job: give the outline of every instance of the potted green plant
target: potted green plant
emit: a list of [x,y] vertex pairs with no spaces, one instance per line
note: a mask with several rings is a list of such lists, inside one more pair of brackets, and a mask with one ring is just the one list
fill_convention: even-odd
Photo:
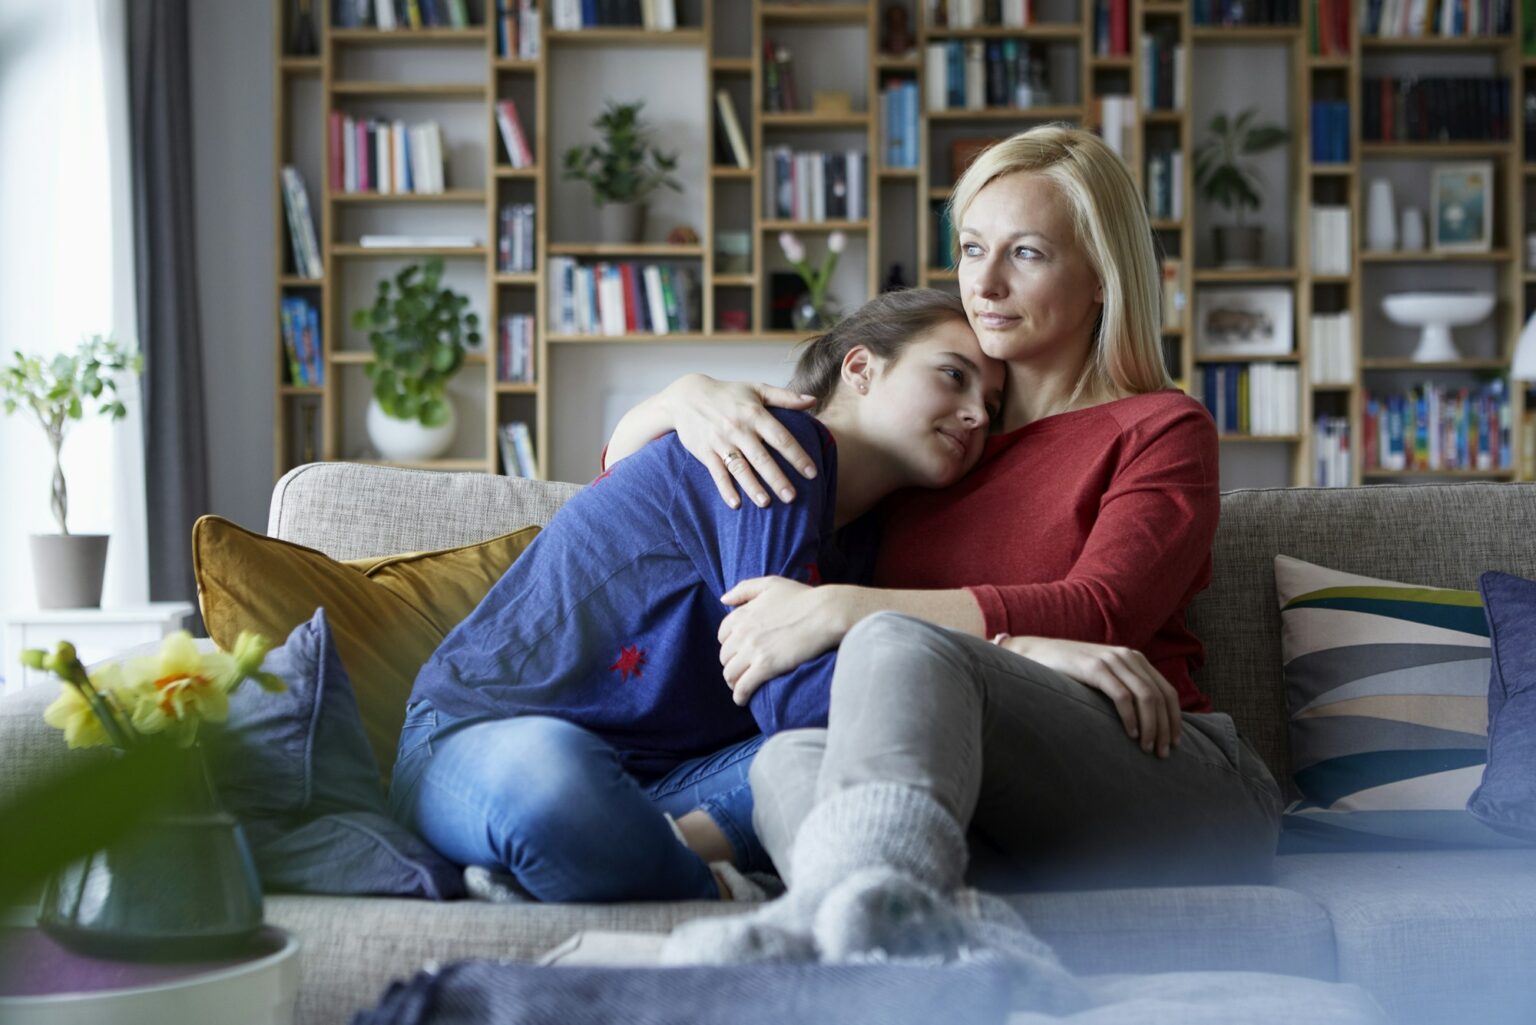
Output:
[[610,101],[605,110],[591,124],[602,135],[599,143],[569,147],[564,156],[564,178],[585,181],[591,186],[594,205],[598,207],[603,237],[608,241],[628,243],[640,241],[644,235],[645,199],[656,187],[664,186],[680,192],[682,187],[671,175],[677,164],[677,154],[666,154],[648,143],[648,133],[639,116],[644,103],[618,103]]
[[353,311],[353,327],[366,332],[375,359],[364,368],[374,388],[366,419],[370,439],[386,460],[413,461],[438,457],[452,445],[456,429],[456,413],[445,388],[463,364],[465,351],[480,344],[479,316],[466,310],[470,299],[442,285],[443,261],[434,256],[421,265],[408,265],[392,278],[381,279],[373,306]]
[[96,411],[114,421],[126,416],[126,408],[118,396],[115,372],[141,372],[143,358],[132,349],[108,337],[98,335],[84,338],[73,354],[58,354],[51,358],[15,351],[10,364],[0,369],[0,397],[7,415],[26,409],[45,432],[53,453],[51,508],[59,534],[35,534],[30,538],[37,599],[40,608],[96,607],[100,604],[108,541],[107,534],[71,534],[68,528],[68,494],[60,453],[71,423],[84,419],[88,403],[96,403]]
[[1214,230],[1217,262],[1224,267],[1254,266],[1259,262],[1262,251],[1262,226],[1244,224],[1244,210],[1257,211],[1261,206],[1263,181],[1252,158],[1278,147],[1289,138],[1289,132],[1278,125],[1257,123],[1258,110],[1250,107],[1232,117],[1223,112],[1213,117],[1197,149],[1194,169],[1196,182],[1203,198],[1235,214],[1236,224],[1216,226]]

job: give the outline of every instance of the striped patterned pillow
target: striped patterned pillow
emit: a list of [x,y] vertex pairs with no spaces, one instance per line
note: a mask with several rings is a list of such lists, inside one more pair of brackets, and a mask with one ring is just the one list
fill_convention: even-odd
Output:
[[1282,653],[1290,716],[1291,763],[1294,781],[1303,798],[1286,810],[1287,850],[1305,849],[1296,835],[1318,841],[1318,846],[1414,847],[1427,844],[1458,846],[1518,846],[1479,822],[1466,811],[1466,800],[1479,784],[1486,763],[1490,650],[1487,625],[1479,592],[1411,585],[1344,573],[1281,555],[1274,562],[1282,625]]

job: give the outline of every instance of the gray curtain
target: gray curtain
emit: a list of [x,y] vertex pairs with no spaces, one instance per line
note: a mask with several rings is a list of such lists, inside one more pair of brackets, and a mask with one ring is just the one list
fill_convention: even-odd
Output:
[[144,354],[143,394],[147,496],[149,589],[152,600],[186,600],[195,594],[190,547],[191,525],[209,506],[209,482],[194,227],[188,0],[127,0],[132,166],[139,344]]

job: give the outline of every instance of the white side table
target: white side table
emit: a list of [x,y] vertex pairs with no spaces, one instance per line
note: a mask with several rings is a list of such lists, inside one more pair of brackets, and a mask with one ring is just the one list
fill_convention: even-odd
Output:
[[116,655],[133,646],[160,639],[184,626],[184,620],[193,613],[193,606],[186,602],[159,602],[145,605],[97,608],[17,611],[8,615],[5,622],[4,664],[0,668],[7,692],[42,682],[48,674],[20,665],[19,658],[21,651],[31,648],[50,650],[61,640],[69,640],[75,645],[80,659],[86,665]]

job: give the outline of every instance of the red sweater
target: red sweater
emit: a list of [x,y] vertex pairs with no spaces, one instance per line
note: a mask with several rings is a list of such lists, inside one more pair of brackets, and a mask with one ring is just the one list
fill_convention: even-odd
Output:
[[1114,644],[1141,650],[1179,692],[1184,711],[1209,711],[1209,701],[1193,682],[1192,671],[1203,664],[1203,645],[1184,625],[1185,608],[1210,581],[1212,544],[1219,514],[1218,442],[1214,422],[1202,404],[1181,392],[1169,389],[1048,417],[989,440],[981,464],[963,481],[941,492],[907,491],[891,500],[877,573],[878,587],[933,589],[968,587],[983,612],[987,637],[1002,632]]

